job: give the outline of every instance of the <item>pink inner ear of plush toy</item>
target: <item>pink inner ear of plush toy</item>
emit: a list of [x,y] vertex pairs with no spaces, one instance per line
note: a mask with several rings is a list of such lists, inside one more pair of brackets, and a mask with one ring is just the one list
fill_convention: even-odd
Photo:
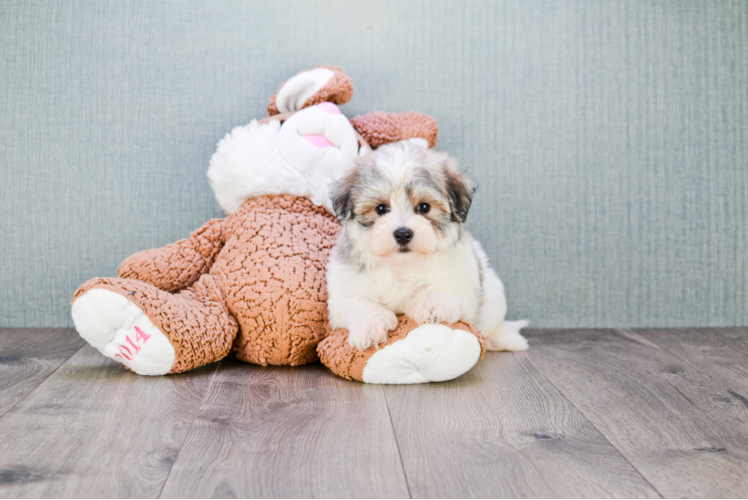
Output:
[[335,145],[328,140],[324,135],[320,134],[301,134],[301,138],[302,137],[314,145],[320,148],[329,147],[334,147]]

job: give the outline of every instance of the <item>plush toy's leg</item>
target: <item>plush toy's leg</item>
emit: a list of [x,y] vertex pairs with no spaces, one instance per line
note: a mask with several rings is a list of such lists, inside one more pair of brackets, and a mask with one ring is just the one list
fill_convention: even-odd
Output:
[[72,306],[72,317],[79,334],[104,355],[124,364],[136,373],[143,375],[160,375],[183,372],[221,359],[228,354],[238,331],[237,323],[227,310],[222,292],[211,276],[203,275],[195,284],[176,294],[171,294],[146,283],[135,280],[116,278],[96,278],[86,283],[76,292]]
[[461,321],[452,325],[436,324],[418,325],[409,317],[399,316],[399,326],[391,332],[386,343],[361,351],[348,345],[348,330],[338,329],[319,344],[317,350],[322,363],[337,375],[352,380],[383,384],[408,384],[445,381],[457,378],[472,368],[483,355],[485,348],[483,338],[472,325]]
[[423,142],[423,146],[433,148],[436,144],[438,136],[438,126],[435,119],[427,115],[412,111],[397,113],[389,113],[377,111],[357,116],[350,120],[354,128],[369,144],[373,149],[385,144],[407,140],[414,140]]

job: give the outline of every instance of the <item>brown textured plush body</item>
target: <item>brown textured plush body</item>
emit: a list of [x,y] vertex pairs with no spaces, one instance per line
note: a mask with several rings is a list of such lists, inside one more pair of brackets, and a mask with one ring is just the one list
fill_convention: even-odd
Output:
[[224,229],[226,242],[210,272],[221,284],[229,310],[239,323],[239,333],[232,350],[237,359],[261,365],[303,365],[317,360],[316,344],[330,332],[327,317],[325,268],[339,229],[337,221],[327,210],[311,203],[308,199],[286,195],[257,197],[246,202],[241,209],[227,218]]
[[317,360],[316,346],[329,332],[326,301],[325,267],[339,228],[335,218],[325,209],[312,204],[307,198],[288,195],[268,195],[247,200],[239,210],[224,219],[213,219],[188,238],[162,248],[137,253],[125,260],[118,270],[119,278],[97,278],[86,283],[76,292],[75,299],[93,288],[105,288],[121,294],[137,305],[175,345],[176,357],[172,373],[182,372],[223,358],[230,352],[240,360],[263,365],[303,365]]

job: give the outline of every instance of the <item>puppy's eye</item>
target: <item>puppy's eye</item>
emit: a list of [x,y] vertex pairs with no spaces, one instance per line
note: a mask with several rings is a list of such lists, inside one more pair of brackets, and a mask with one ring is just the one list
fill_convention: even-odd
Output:
[[429,212],[431,207],[428,203],[420,203],[416,208],[416,212],[420,214],[424,214]]
[[389,208],[388,206],[384,204],[379,204],[375,209],[376,213],[379,215],[383,215],[389,212]]

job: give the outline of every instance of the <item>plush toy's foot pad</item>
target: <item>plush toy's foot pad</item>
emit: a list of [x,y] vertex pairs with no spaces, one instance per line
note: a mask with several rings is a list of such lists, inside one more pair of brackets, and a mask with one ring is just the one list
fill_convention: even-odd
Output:
[[447,381],[459,377],[475,365],[480,358],[481,346],[476,336],[468,332],[443,325],[422,325],[409,333],[405,338],[374,353],[368,361],[363,371],[362,378],[364,382],[384,384],[404,384]]
[[72,316],[77,330],[83,339],[97,349],[105,356],[122,363],[139,375],[163,375],[169,373],[175,361],[175,350],[168,338],[155,326],[142,310],[122,295],[110,290],[100,288],[89,291],[75,300],[72,306]]
[[461,321],[452,325],[436,324],[429,324],[418,326],[412,319],[400,315],[398,327],[391,332],[387,342],[379,346],[375,346],[363,351],[350,347],[347,340],[348,330],[337,330],[329,337],[319,344],[318,351],[321,361],[336,374],[349,379],[378,384],[408,384],[445,381],[459,377],[475,365],[485,351],[483,339],[472,325]]
[[148,283],[126,278],[95,278],[83,284],[75,293],[72,305],[73,320],[81,336],[107,356],[123,363],[140,375],[158,375],[168,373],[181,373],[221,359],[228,355],[238,330],[236,320],[229,314],[221,288],[210,275],[202,275],[194,284],[173,295]]

